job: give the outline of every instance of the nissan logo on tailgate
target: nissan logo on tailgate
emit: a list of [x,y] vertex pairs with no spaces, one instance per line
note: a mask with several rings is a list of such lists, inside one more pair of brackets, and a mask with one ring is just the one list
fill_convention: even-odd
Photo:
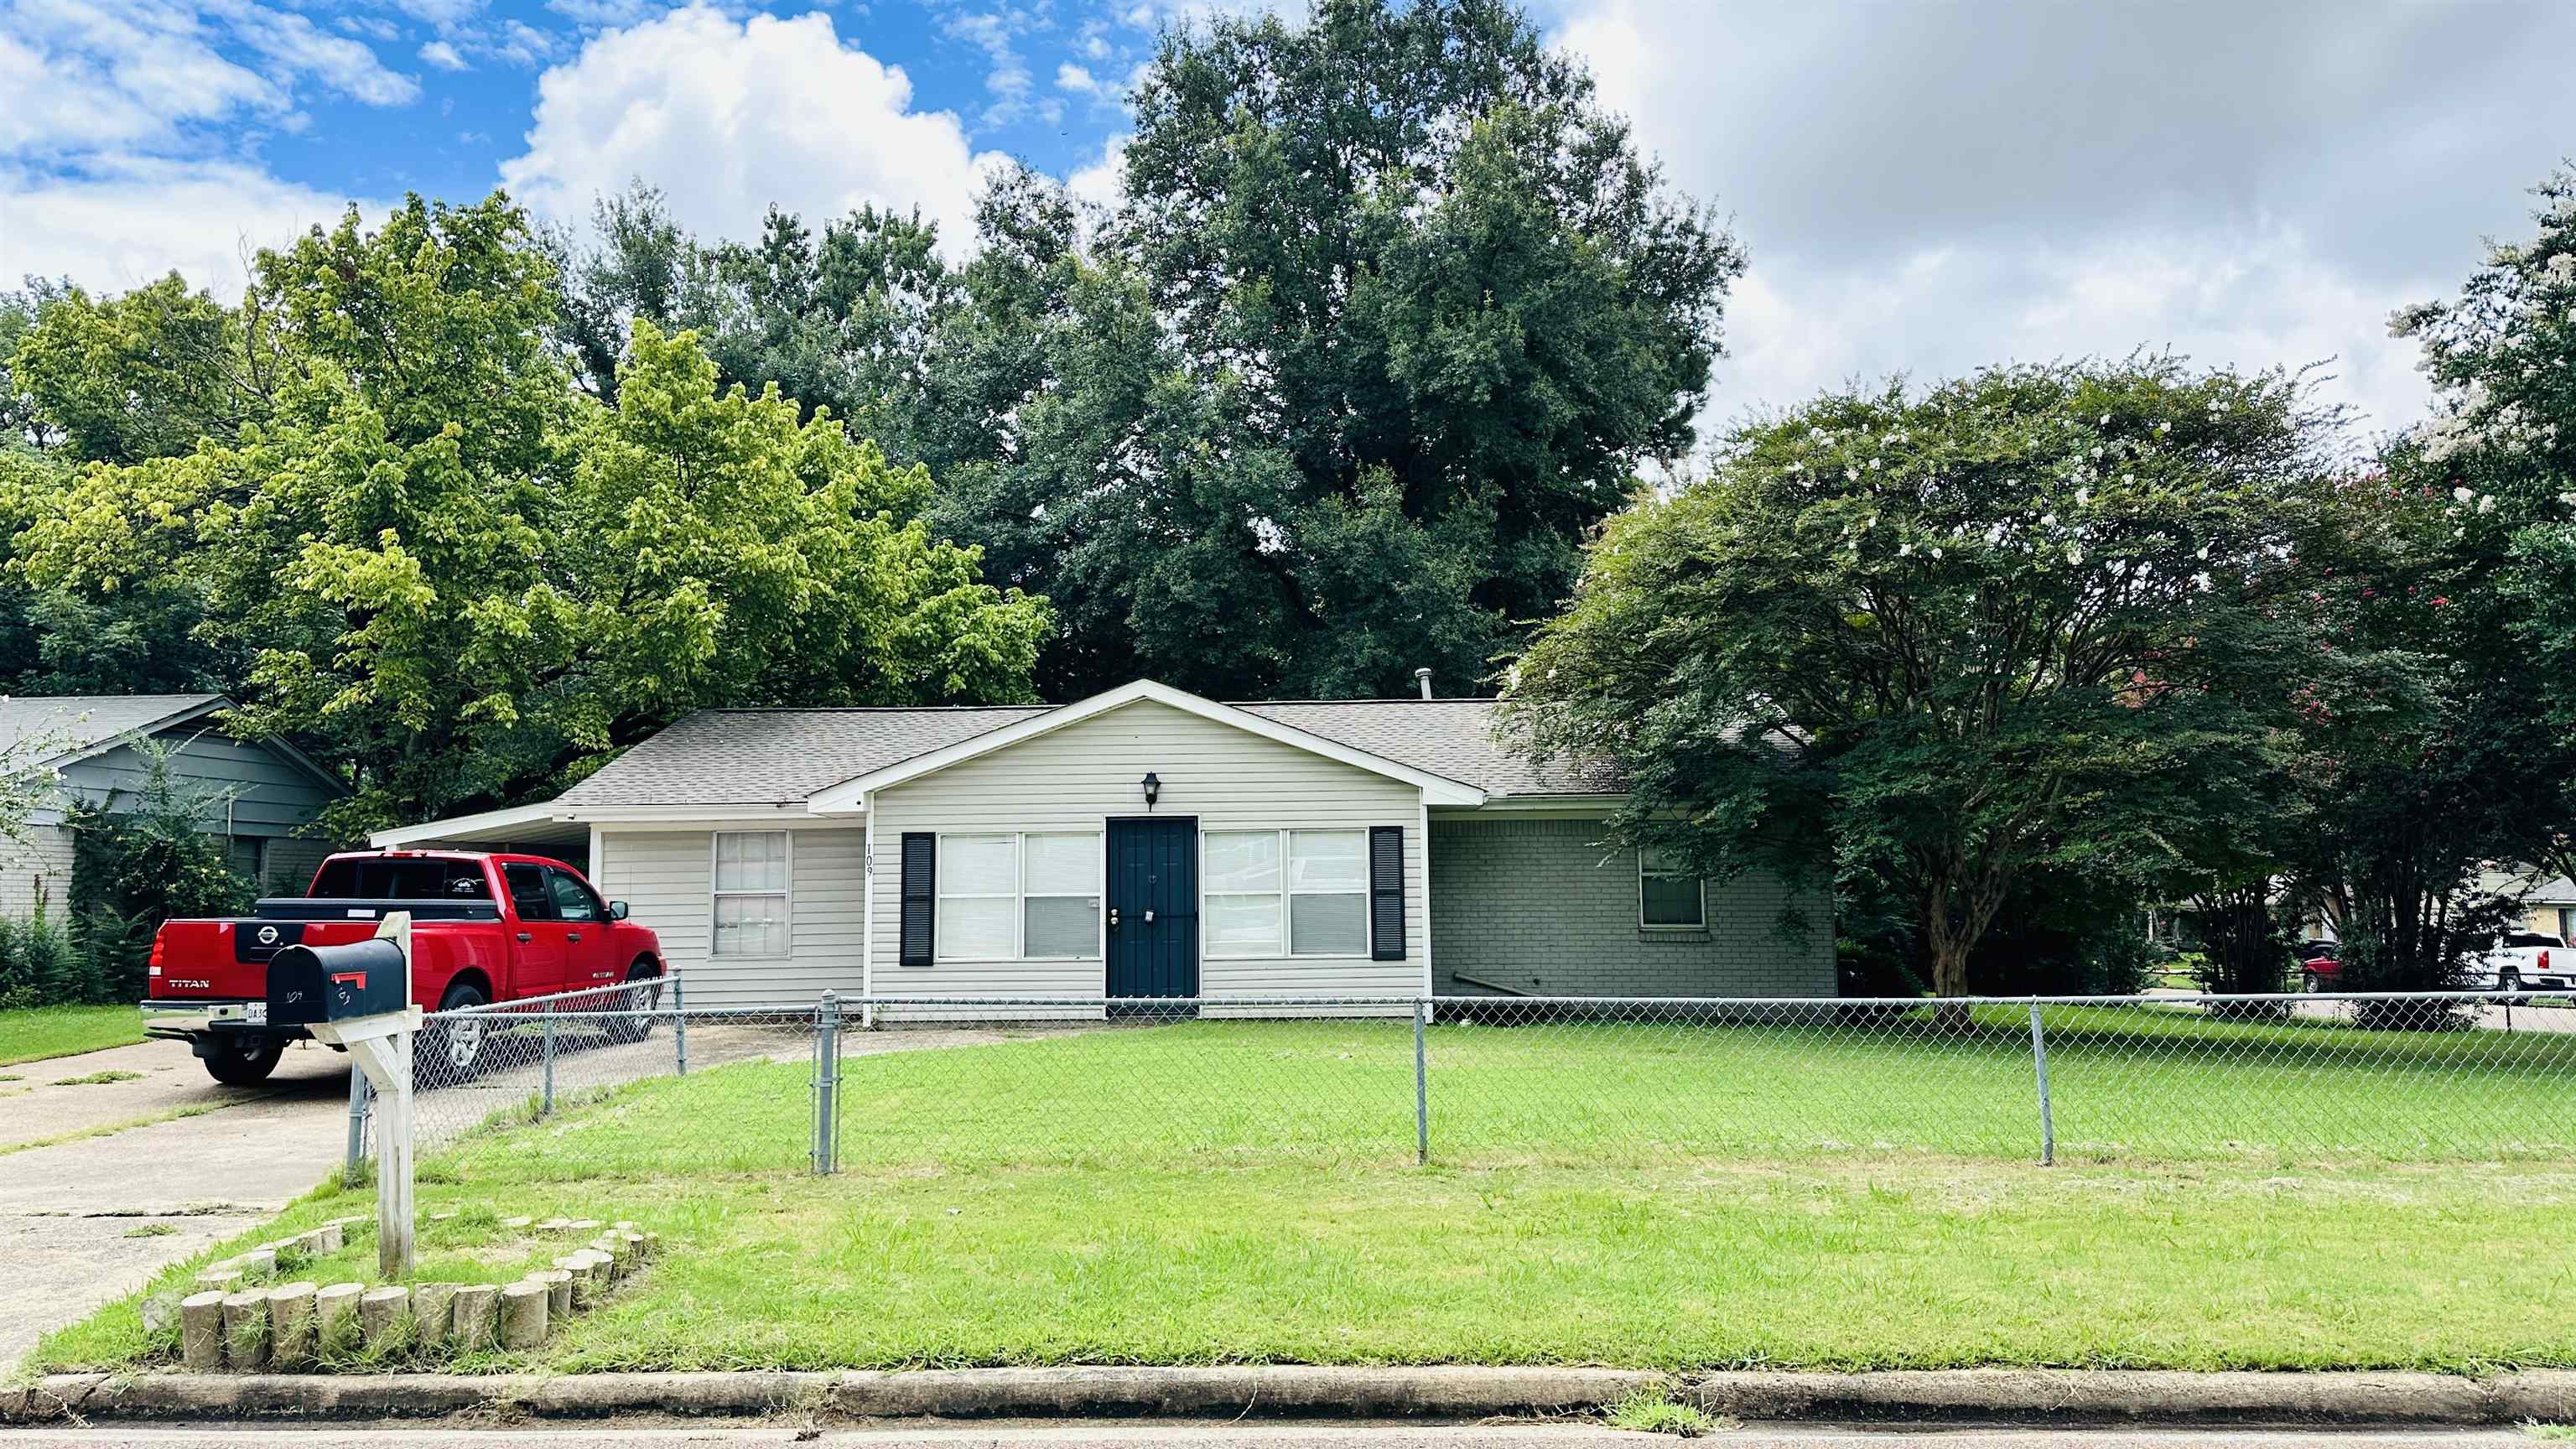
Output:
[[279,939],[279,930],[274,926],[262,926],[258,933],[258,939],[261,945],[275,945]]

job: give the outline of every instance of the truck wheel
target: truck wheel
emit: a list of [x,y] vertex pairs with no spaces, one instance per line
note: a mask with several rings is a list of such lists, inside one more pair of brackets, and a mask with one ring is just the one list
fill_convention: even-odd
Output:
[[278,1038],[236,1035],[231,1040],[220,1043],[213,1054],[202,1059],[211,1077],[219,1083],[230,1086],[254,1086],[266,1080],[280,1062],[285,1042]]
[[[471,1080],[483,1064],[486,1046],[492,1035],[492,1023],[477,1016],[426,1023],[416,1051],[418,1084],[427,1088]],[[487,1004],[487,995],[471,983],[456,983],[443,995],[438,1008],[441,1013]]]
[[[658,982],[660,971],[648,962],[639,960],[631,966],[626,979],[630,982],[655,981],[655,985],[629,990],[616,1008],[622,1010],[657,1010],[662,994],[662,987]],[[606,1035],[612,1043],[629,1044],[644,1040],[651,1032],[655,1022],[646,1018],[618,1018],[607,1022]]]

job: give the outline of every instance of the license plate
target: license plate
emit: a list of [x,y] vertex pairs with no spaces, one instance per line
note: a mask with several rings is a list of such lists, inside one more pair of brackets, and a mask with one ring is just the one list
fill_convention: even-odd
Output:
[[249,1024],[265,1024],[267,1017],[266,1002],[250,1002],[238,1005],[228,1013],[218,1013],[218,1015],[230,1015],[232,1019]]

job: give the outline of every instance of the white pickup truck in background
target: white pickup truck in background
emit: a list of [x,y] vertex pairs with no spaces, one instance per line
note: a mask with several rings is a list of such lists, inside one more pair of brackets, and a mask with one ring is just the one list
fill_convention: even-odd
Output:
[[2576,955],[2559,936],[2533,932],[2511,932],[2502,937],[2491,951],[2470,961],[2466,987],[2473,990],[2559,990],[2576,988]]

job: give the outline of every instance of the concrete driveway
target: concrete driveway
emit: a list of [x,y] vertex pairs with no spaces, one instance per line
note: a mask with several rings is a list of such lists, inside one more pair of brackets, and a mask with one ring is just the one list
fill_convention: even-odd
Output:
[[[11,1271],[0,1301],[0,1373],[47,1332],[140,1287],[161,1269],[276,1212],[336,1170],[345,1155],[350,1058],[310,1042],[291,1045],[271,1081],[251,1089],[218,1086],[179,1042],[148,1043],[9,1067],[21,1081],[0,1084],[0,1259]],[[494,1053],[473,1079],[423,1090],[416,1099],[417,1139],[429,1150],[538,1093],[545,1074],[525,1039]],[[670,1072],[677,1046],[666,1024],[657,1024],[650,1036],[633,1044],[567,1036],[553,1066],[557,1090],[567,1095]],[[810,1057],[813,1042],[800,1012],[775,1019],[694,1020],[686,1036],[691,1071],[754,1060],[797,1061]],[[1026,1029],[926,1028],[844,1036],[844,1056],[992,1044],[1038,1033]]]
[[[22,1080],[0,1089],[0,1253],[13,1278],[0,1300],[0,1372],[25,1353],[40,1335],[142,1285],[158,1270],[281,1209],[338,1166],[344,1149],[349,1065],[346,1056],[306,1043],[289,1050],[274,1077],[257,1089],[227,1088],[213,1082],[181,1043],[150,1043],[12,1066]],[[139,1122],[121,1129],[13,1152],[13,1145]],[[135,1075],[102,1082],[75,1081],[102,1073]]]

